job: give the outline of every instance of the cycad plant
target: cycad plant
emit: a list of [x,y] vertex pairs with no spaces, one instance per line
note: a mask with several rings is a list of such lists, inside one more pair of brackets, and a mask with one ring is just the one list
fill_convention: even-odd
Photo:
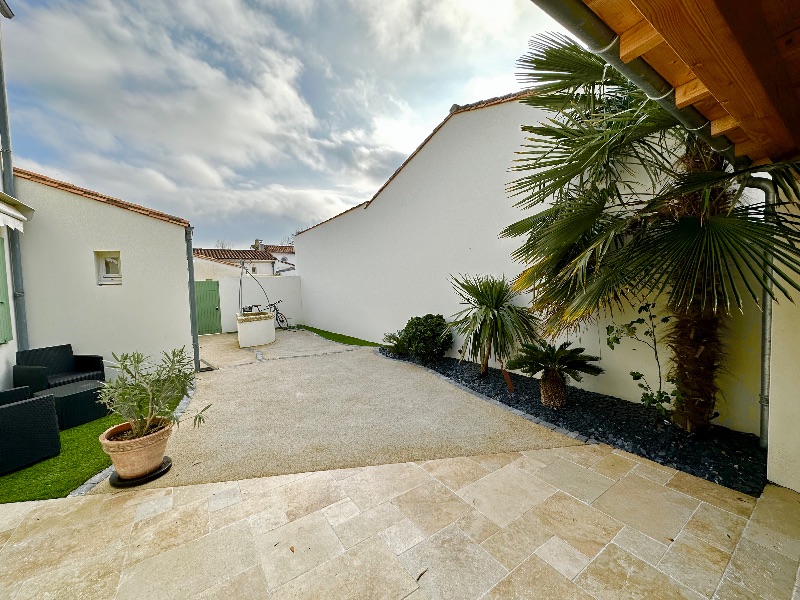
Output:
[[572,342],[566,341],[557,347],[553,344],[543,341],[523,344],[519,355],[509,361],[508,368],[515,370],[520,370],[527,375],[532,376],[542,373],[539,381],[542,404],[552,409],[563,408],[567,403],[567,390],[566,383],[568,377],[576,381],[582,380],[581,373],[595,376],[605,372],[602,368],[592,363],[600,359],[596,356],[584,354],[585,349],[581,347],[575,348],[570,348]]
[[537,338],[537,330],[538,322],[530,307],[514,304],[514,300],[521,292],[512,289],[510,282],[504,277],[462,275],[461,278],[453,277],[451,282],[455,291],[467,307],[452,316],[453,321],[448,324],[448,329],[465,337],[461,350],[462,356],[480,362],[482,377],[488,373],[488,364],[492,354],[500,364],[510,391],[513,391],[513,385],[505,370],[504,364],[514,353],[520,344]]
[[[768,208],[743,194],[745,180],[754,172],[769,172],[775,187],[788,202],[800,198],[800,167],[796,162],[743,167],[728,162],[603,60],[563,36],[543,35],[532,39],[530,52],[519,61],[523,79],[533,87],[523,102],[549,112],[553,118],[536,126],[522,128],[530,135],[514,168],[527,174],[510,184],[509,192],[522,197],[516,205],[528,209],[549,203],[546,208],[511,225],[501,235],[524,238],[514,257],[527,265],[514,287],[535,290],[534,307],[543,314],[544,332],[552,335],[596,318],[599,311],[630,307],[638,298],[663,296],[674,317],[667,341],[672,350],[671,373],[680,394],[672,419],[690,431],[707,428],[713,416],[723,349],[719,334],[723,318],[734,309],[740,310],[747,295],[759,303],[759,293],[770,281],[778,292],[788,296],[791,289],[800,290],[796,278],[800,273],[800,221],[784,203]],[[774,263],[774,272],[765,268],[765,258]]]

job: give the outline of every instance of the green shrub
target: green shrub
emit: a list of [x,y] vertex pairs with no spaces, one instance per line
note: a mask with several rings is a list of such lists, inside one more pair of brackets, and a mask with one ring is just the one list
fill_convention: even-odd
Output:
[[409,355],[408,348],[403,337],[403,329],[394,333],[387,333],[383,339],[384,344],[389,351],[395,354],[403,356]]
[[391,352],[401,355],[409,356],[423,364],[431,364],[441,359],[452,344],[452,335],[447,328],[447,323],[442,315],[427,314],[421,317],[414,317],[409,320],[404,328],[396,333],[385,334],[384,341]]
[[447,350],[452,346],[452,335],[447,328],[447,323],[442,315],[428,314],[422,317],[414,317],[409,320],[402,332],[401,338],[411,356],[423,364],[430,364],[442,359]]

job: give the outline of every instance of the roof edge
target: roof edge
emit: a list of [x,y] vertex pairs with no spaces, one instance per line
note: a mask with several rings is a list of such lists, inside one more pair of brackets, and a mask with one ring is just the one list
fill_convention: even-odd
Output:
[[135,204],[91,190],[45,176],[41,174],[15,167],[13,171],[15,176],[34,182],[113,206],[183,227],[191,226],[189,221],[166,213]]
[[521,99],[530,94],[530,89],[495,97],[464,105],[453,104],[450,109],[449,113],[431,132],[413,152],[409,155],[386,181],[369,200],[355,206],[297,233],[299,235],[326,223],[355,209],[361,207],[365,209],[373,202],[404,168],[423,148],[433,137],[448,121],[452,116],[463,113],[509,102]]

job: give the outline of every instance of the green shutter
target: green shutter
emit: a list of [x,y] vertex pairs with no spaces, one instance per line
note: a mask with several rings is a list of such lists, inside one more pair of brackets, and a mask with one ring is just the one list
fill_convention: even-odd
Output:
[[0,344],[6,343],[13,339],[13,334],[7,275],[5,255],[5,240],[0,236]]

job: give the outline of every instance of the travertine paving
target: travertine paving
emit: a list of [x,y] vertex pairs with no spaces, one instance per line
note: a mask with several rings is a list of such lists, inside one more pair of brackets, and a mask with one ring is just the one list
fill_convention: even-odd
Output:
[[769,485],[759,500],[755,499],[603,445],[574,446],[296,474],[218,483],[162,488],[0,506],[0,597],[5,599],[50,598],[170,598],[448,599],[577,598],[581,599],[704,598],[800,599],[797,583],[800,554],[800,494]]

